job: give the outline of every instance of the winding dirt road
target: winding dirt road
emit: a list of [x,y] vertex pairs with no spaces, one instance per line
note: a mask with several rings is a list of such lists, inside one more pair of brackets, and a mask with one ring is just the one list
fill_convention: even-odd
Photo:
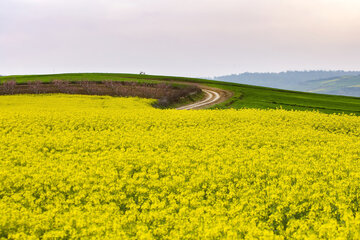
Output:
[[176,108],[180,110],[203,109],[217,104],[225,101],[230,98],[233,94],[232,92],[221,89],[209,87],[208,86],[198,85],[202,90],[205,94],[205,97],[201,100],[197,102],[187,105]]

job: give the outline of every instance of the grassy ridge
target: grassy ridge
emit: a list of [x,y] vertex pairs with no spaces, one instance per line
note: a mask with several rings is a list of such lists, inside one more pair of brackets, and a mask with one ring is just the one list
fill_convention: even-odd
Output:
[[0,77],[1,82],[14,79],[21,84],[30,81],[39,80],[45,82],[49,82],[55,79],[59,79],[73,81],[85,80],[94,81],[112,80],[121,81],[156,82],[162,81],[191,82],[201,83],[206,85],[232,91],[234,95],[231,99],[221,104],[215,106],[212,108],[248,108],[271,109],[281,108],[289,110],[317,110],[326,113],[343,113],[360,115],[360,98],[352,97],[328,95],[291,91],[262,87],[233,83],[194,78],[148,75],[128,74],[106,73],[77,73],[73,74],[37,75],[6,76]]

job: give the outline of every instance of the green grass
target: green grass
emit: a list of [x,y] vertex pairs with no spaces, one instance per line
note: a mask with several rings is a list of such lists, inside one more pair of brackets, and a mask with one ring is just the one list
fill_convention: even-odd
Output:
[[169,81],[172,82],[195,82],[210,86],[232,91],[234,94],[232,98],[223,103],[217,105],[211,108],[234,108],[238,109],[243,108],[248,108],[271,109],[281,108],[289,110],[315,110],[326,113],[343,113],[360,115],[360,98],[352,97],[329,95],[310,93],[291,91],[233,83],[232,83],[193,78],[162,76],[149,75],[127,74],[101,73],[80,73],[76,74],[37,75],[6,76],[0,77],[1,82],[14,79],[21,84],[30,81],[39,80],[45,82],[49,82],[55,79],[74,81],[84,80],[95,81],[111,80],[122,81],[153,82]]
[[[83,80],[94,81],[102,81],[106,80],[123,81],[129,81],[146,82],[144,81],[151,82],[160,82],[158,81],[140,77],[134,77],[130,74],[122,74],[100,73],[73,73],[75,74],[69,73],[71,74],[62,74],[40,75],[18,75],[6,76],[0,77],[1,82],[9,80],[15,80],[19,83],[25,83],[29,81],[35,81],[39,80],[43,82],[50,82],[54,80],[81,81]],[[143,76],[142,74],[137,76]]]
[[311,110],[309,111],[317,110],[326,113],[343,113],[360,115],[360,98],[352,97],[330,95],[309,93],[276,89],[261,87],[237,84],[233,86],[230,86],[214,84],[213,86],[233,91],[235,93],[234,97],[226,102],[213,107],[214,108],[226,108],[230,107],[235,108],[241,108],[245,107],[247,108],[272,109],[281,108],[289,110]]

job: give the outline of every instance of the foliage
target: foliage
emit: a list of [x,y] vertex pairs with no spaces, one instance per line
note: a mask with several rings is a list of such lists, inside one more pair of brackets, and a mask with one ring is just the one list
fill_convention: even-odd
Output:
[[192,111],[162,110],[150,108],[154,100],[148,99],[66,95],[0,96],[0,237],[15,239],[93,238],[98,239],[208,239],[229,238],[288,239],[321,238],[360,239],[360,117],[345,115],[328,115],[315,112],[246,109],[242,110],[214,110]]
[[14,80],[7,80],[9,81],[5,81],[3,84],[3,87],[6,93],[7,92],[9,94],[14,94],[15,87],[16,85],[16,81]]

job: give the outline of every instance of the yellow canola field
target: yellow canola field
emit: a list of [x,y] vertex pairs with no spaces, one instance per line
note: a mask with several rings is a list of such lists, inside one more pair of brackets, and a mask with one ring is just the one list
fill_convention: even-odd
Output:
[[321,238],[360,239],[360,117],[345,115],[328,115],[315,112],[294,112],[282,110],[212,110],[194,111],[160,110],[150,107],[153,100],[91,96],[56,95],[0,96],[0,238],[21,239],[186,239],[316,239]]

